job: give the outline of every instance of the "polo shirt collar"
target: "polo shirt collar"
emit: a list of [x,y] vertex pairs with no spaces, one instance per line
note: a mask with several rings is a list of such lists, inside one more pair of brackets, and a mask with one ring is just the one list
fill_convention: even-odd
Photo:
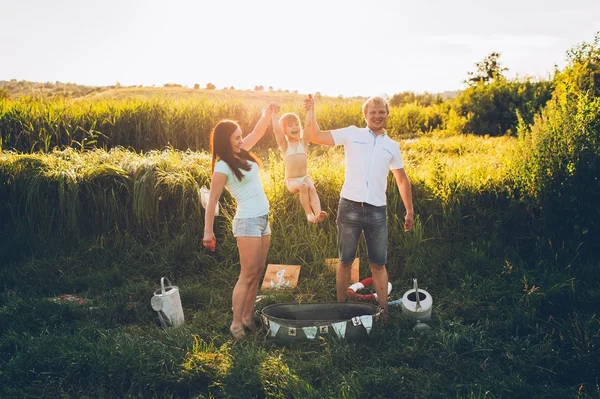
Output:
[[[378,135],[374,133],[371,129],[367,127],[368,130],[370,134],[374,136],[376,139]],[[381,135],[382,137],[387,135],[387,133],[385,129],[384,129],[383,133]]]

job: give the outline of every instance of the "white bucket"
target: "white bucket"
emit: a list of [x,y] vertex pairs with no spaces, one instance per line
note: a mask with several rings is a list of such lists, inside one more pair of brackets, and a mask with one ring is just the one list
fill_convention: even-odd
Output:
[[401,302],[402,312],[405,315],[420,321],[431,321],[431,315],[433,300],[430,294],[426,291],[422,289],[418,289],[417,280],[413,278],[414,288],[405,292]]
[[[151,299],[151,305],[154,310],[158,312],[159,319],[163,327],[178,327],[184,324],[184,316],[178,286],[172,286],[170,282],[166,277],[161,277],[161,288],[155,291],[154,295]],[[166,280],[169,285],[165,286],[165,280]]]

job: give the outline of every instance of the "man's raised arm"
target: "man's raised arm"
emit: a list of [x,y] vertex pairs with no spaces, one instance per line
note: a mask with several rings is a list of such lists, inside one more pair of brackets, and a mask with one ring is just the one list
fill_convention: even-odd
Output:
[[312,116],[313,114],[313,119],[308,128],[310,136],[310,141],[318,144],[331,146],[335,145],[332,133],[328,130],[322,131],[319,127],[316,118],[316,114],[314,111],[314,100],[310,94],[304,101],[304,107],[306,111],[313,109]]

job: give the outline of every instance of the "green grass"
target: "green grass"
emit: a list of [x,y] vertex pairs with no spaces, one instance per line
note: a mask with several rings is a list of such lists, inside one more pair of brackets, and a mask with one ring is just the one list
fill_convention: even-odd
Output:
[[[202,150],[209,147],[209,132],[218,121],[225,118],[237,121],[245,132],[250,132],[258,120],[262,109],[270,102],[279,102],[283,112],[295,112],[304,119],[305,112],[302,106],[303,95],[272,92],[264,93],[183,89],[140,89],[109,90],[88,98],[54,98],[22,97],[15,99],[0,99],[0,149],[18,151],[22,153],[49,152],[56,148],[95,149],[129,148],[140,153],[168,147],[180,150]],[[391,107],[388,133],[394,137],[408,137],[443,128],[443,120],[447,112],[443,106],[426,107],[410,104],[401,108]],[[320,127],[330,129],[353,125],[364,126],[361,108],[364,98],[343,99],[316,96]],[[267,138],[273,139],[270,128],[267,133]],[[265,149],[262,141],[258,147]]]
[[[600,398],[600,322],[597,315],[599,262],[580,259],[569,251],[557,252],[529,229],[527,212],[511,201],[510,154],[516,144],[515,139],[449,136],[402,142],[402,150],[412,183],[417,221],[412,234],[401,231],[402,204],[391,178],[388,192],[390,235],[388,270],[395,300],[408,290],[413,277],[434,296],[433,317],[429,333],[412,332],[413,323],[393,307],[388,324],[376,327],[369,338],[359,342],[331,339],[292,343],[277,342],[259,332],[238,343],[230,340],[231,292],[239,271],[235,242],[230,232],[234,204],[227,194],[222,199],[224,214],[216,219],[217,252],[209,253],[200,244],[203,222],[197,190],[208,183],[208,157],[205,153],[169,149],[138,154],[124,149],[84,151],[69,150],[27,155],[5,152],[0,155],[0,288],[0,397],[149,397],[390,398]],[[322,265],[325,258],[337,256],[335,220],[342,179],[343,152],[313,148],[309,169],[330,218],[322,226],[307,225],[297,199],[285,191],[281,157],[268,149],[261,151],[263,181],[272,209],[273,240],[268,262],[302,264],[298,288],[267,294],[257,305],[259,309],[273,303],[334,301],[336,276]],[[149,302],[163,275],[180,287],[186,322],[181,329],[163,331]],[[83,305],[55,303],[47,299],[67,292],[90,299]],[[369,275],[363,244],[359,246],[361,278]]]

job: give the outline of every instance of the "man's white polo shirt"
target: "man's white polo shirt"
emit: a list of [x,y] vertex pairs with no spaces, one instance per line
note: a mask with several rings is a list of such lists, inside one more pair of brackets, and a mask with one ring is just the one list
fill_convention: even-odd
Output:
[[341,197],[358,202],[364,202],[377,206],[386,205],[387,177],[390,169],[403,169],[403,162],[398,143],[385,134],[376,135],[367,128],[359,128],[355,126],[333,130],[331,132],[335,145],[343,145],[345,150],[345,178],[341,193]]

